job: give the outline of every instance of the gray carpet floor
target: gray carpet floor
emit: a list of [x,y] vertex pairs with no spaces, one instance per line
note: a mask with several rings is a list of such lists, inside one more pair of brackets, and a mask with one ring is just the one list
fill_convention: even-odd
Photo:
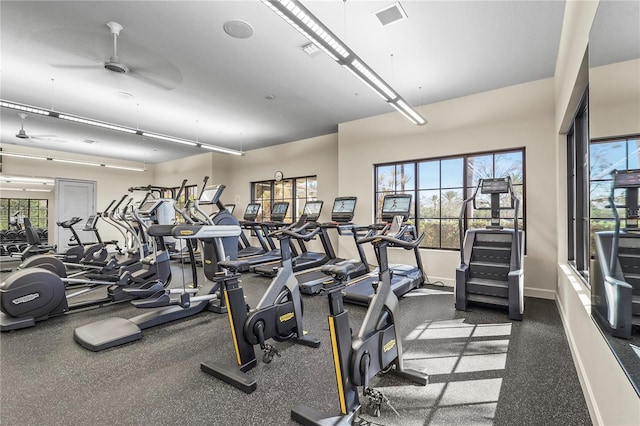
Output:
[[[141,312],[127,303],[76,312],[41,322],[34,327],[0,334],[0,416],[2,425],[290,425],[290,411],[295,405],[306,404],[330,414],[338,412],[338,401],[327,322],[328,304],[325,296],[304,296],[304,325],[309,334],[322,340],[320,348],[314,349],[289,342],[275,343],[282,356],[269,364],[260,363],[249,373],[257,378],[258,388],[253,394],[247,394],[200,371],[200,363],[209,360],[234,364],[235,356],[227,316],[208,312],[183,320],[143,331],[142,340],[98,353],[88,352],[73,341],[73,330],[77,327],[113,316],[130,318]],[[524,322],[511,322],[504,312],[475,307],[467,312],[454,311],[453,293],[429,285],[412,292],[401,300],[397,326],[404,345],[406,366],[430,374],[430,384],[418,387],[391,376],[376,377],[374,385],[385,394],[400,415],[385,407],[380,417],[362,415],[361,424],[386,425],[587,425],[591,422],[556,306],[553,301],[527,298]],[[244,273],[243,284],[248,305],[254,306],[271,280]],[[353,330],[357,330],[365,315],[365,307],[347,305]],[[183,275],[175,266],[173,285],[181,285]]]

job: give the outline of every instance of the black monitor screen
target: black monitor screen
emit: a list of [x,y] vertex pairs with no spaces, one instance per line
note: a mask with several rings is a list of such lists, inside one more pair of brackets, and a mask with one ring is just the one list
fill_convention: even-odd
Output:
[[619,170],[615,172],[614,177],[614,184],[615,188],[635,188],[640,187],[640,170],[636,169],[634,170]]
[[387,195],[384,197],[382,209],[382,220],[389,220],[396,216],[400,215],[404,217],[405,220],[408,219],[410,210],[411,202],[412,198],[410,194],[395,194],[391,195]]
[[304,212],[307,216],[307,220],[312,221],[316,221],[319,217],[322,209],[323,203],[322,201],[310,201],[305,204]]
[[260,208],[260,204],[256,203],[250,203],[252,204],[248,204],[246,209],[245,212],[245,216],[249,215],[256,216],[258,215]]
[[286,215],[289,206],[289,202],[277,202],[273,204],[273,205],[271,213],[271,220],[276,221],[283,221]]
[[334,201],[334,205],[331,213],[353,213],[355,209],[356,202],[356,198],[339,198]]
[[350,222],[353,218],[355,210],[356,203],[357,197],[339,197],[335,199],[334,204],[332,210],[332,221],[337,222]]
[[508,193],[509,189],[509,182],[507,178],[497,178],[493,179],[483,179],[481,186],[481,194],[504,193]]

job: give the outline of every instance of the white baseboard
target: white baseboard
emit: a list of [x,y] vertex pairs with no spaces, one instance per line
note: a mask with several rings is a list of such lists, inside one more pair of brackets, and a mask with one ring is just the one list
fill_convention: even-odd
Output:
[[538,288],[525,287],[524,291],[525,297],[531,297],[552,300],[556,300],[556,294],[555,290],[551,290]]
[[556,303],[567,338],[569,344],[570,350],[578,376],[588,408],[591,418],[595,425],[603,425],[602,418],[594,395],[581,357],[576,345],[573,334],[569,326],[566,314],[562,306],[561,300],[556,297]]

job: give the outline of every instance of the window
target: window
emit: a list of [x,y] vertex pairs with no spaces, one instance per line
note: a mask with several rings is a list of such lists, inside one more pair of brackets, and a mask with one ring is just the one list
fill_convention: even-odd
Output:
[[48,200],[44,199],[24,199],[2,198],[0,201],[0,229],[5,230],[9,229],[10,225],[13,225],[16,220],[14,218],[18,219],[18,223],[22,226],[22,218],[29,217],[33,227],[46,230],[48,227]]
[[292,222],[298,219],[303,212],[306,201],[312,201],[317,200],[317,176],[310,176],[306,177],[290,178],[279,181],[272,180],[255,182],[251,182],[252,202],[261,204],[261,209],[257,221],[269,221],[272,203],[279,201],[287,201],[290,203],[285,220],[287,222]]
[[[612,182],[611,174],[612,170],[636,169],[640,168],[640,135],[603,140],[594,140],[590,142],[589,161],[590,166],[589,187],[589,228],[590,256],[595,257],[595,249],[594,236],[595,232],[606,230],[612,230],[614,226],[614,218],[609,199]],[[616,205],[621,205],[625,203],[623,192],[619,190],[616,194]],[[619,209],[619,214],[621,218],[621,226],[625,227],[624,214],[624,209]]]
[[587,93],[585,93],[567,136],[567,190],[568,198],[567,202],[568,212],[568,262],[588,281],[590,252],[589,229],[589,150]]
[[[417,224],[419,232],[426,232],[420,247],[428,248],[459,249],[460,242],[459,225],[459,217],[464,199],[472,194],[480,178],[511,176],[515,194],[521,201],[519,225],[524,230],[524,149],[506,151],[470,154],[460,156],[421,160],[375,166],[376,190],[376,220],[381,220],[381,209],[383,197],[387,194],[400,193],[408,193],[414,196],[409,220]],[[469,209],[464,225],[464,231],[469,228],[484,227],[489,223],[490,213],[484,210],[476,211]],[[512,221],[514,216],[514,210],[506,210],[501,213],[505,225]]]

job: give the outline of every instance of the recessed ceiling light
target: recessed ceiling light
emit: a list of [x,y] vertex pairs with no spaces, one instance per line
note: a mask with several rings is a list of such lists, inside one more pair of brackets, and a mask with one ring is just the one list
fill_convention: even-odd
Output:
[[250,24],[244,21],[240,20],[232,20],[224,23],[223,26],[224,31],[230,36],[236,38],[241,39],[245,39],[251,37],[253,33],[253,29]]
[[83,142],[87,144],[93,144],[97,142],[94,140],[88,139],[83,140]]
[[271,94],[268,94],[263,97],[267,100],[271,100],[275,99],[275,95]]

